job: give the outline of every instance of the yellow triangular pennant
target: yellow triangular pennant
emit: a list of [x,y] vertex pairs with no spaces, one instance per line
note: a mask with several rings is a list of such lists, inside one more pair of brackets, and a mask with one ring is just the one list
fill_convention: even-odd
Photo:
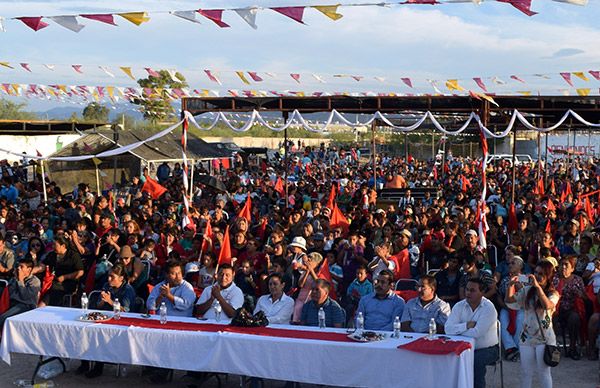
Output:
[[585,74],[583,73],[585,72],[573,72],[572,74],[577,77],[585,81],[589,81],[589,80]]
[[128,76],[133,80],[135,81],[135,78],[132,73],[131,67],[120,67],[121,70]]
[[581,96],[588,96],[590,94],[591,90],[590,88],[578,88],[580,89],[576,89],[578,95]]
[[106,89],[108,93],[110,98],[113,99],[114,99],[114,87],[112,86],[106,86]]
[[446,86],[449,90],[453,90],[464,91],[465,89],[458,84],[458,80],[454,79],[449,79],[451,80],[447,80],[445,84]]
[[67,94],[67,90],[65,85],[57,85],[60,91],[61,91],[66,94]]
[[92,95],[96,101],[97,102],[99,102],[100,99],[98,94],[96,90],[94,90],[92,94]]
[[202,92],[202,96],[207,97],[209,96],[210,92],[211,91],[207,89],[203,89]]
[[235,72],[238,76],[244,83],[249,85],[250,83],[246,77],[245,77],[243,72],[241,71],[237,71]]
[[19,84],[11,84],[12,87],[15,93],[15,95],[20,95],[20,90],[21,88]]
[[6,67],[12,69],[13,69],[15,68],[11,66],[9,62],[0,62],[0,66]]
[[530,96],[532,94],[531,91],[517,91],[516,93],[527,96]]
[[131,12],[129,13],[119,13],[118,15],[138,26],[145,22],[147,22],[151,19],[148,16],[147,12]]
[[102,162],[101,160],[95,157],[91,159],[93,160],[93,162],[96,166],[100,165]]
[[336,11],[340,5],[338,4],[336,5],[335,5],[313,6],[313,7],[328,17],[333,20],[338,20],[340,19],[344,16]]

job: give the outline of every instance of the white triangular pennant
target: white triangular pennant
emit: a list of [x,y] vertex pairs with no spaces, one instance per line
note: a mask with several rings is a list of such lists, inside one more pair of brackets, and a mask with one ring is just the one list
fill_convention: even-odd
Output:
[[235,12],[248,24],[254,29],[258,28],[256,24],[256,15],[258,11],[258,7],[249,7],[247,8],[235,9]]
[[115,78],[115,75],[108,70],[105,66],[99,66],[100,69],[105,73],[111,77]]
[[5,32],[6,32],[6,30],[4,26],[4,18],[2,17],[0,17],[0,31]]
[[201,24],[201,22],[195,18],[197,13],[196,11],[174,11],[170,13],[178,17],[189,21],[194,23]]
[[325,83],[325,80],[320,77],[320,76],[316,74],[312,74],[312,77],[316,79],[317,81],[321,83]]
[[44,66],[48,69],[52,71],[54,71],[55,67],[55,65],[49,64],[44,64]]
[[184,81],[179,78],[178,78],[176,74],[176,70],[167,70],[168,73],[170,77],[174,82],[179,83],[183,82]]
[[65,15],[63,16],[53,16],[48,18],[52,20],[63,27],[70,30],[74,32],[78,32],[86,26],[81,24],[80,24],[75,16],[71,15]]

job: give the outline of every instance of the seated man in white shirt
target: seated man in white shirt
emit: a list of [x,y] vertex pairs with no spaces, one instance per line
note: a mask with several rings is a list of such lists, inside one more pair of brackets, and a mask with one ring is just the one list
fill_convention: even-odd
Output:
[[285,282],[283,280],[283,275],[276,273],[272,273],[268,279],[268,285],[270,294],[261,296],[258,300],[255,308],[253,314],[255,314],[261,311],[265,314],[270,324],[289,324],[292,316],[295,301],[284,293]]
[[466,298],[457,303],[453,308],[449,317],[445,324],[445,332],[450,335],[460,335],[474,338],[475,342],[474,365],[474,388],[485,388],[485,380],[486,366],[495,363],[498,357],[497,312],[492,302],[483,296],[485,286],[482,280],[478,278],[471,278],[467,283],[465,294]]
[[194,302],[196,298],[195,293],[191,284],[183,279],[183,273],[182,264],[178,261],[168,261],[165,267],[166,279],[162,282],[157,284],[153,289],[148,298],[146,303],[148,310],[158,312],[162,302],[164,302],[167,308],[167,315],[178,316],[192,316]]
[[211,286],[205,288],[202,294],[196,304],[195,316],[211,319],[218,319],[221,310],[225,314],[227,318],[233,318],[237,309],[242,308],[244,301],[244,295],[240,288],[236,286],[233,281],[234,277],[234,272],[233,267],[229,264],[220,264],[217,276],[217,282]]

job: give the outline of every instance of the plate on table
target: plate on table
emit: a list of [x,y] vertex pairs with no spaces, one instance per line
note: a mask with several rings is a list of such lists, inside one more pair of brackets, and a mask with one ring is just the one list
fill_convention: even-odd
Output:
[[78,320],[84,322],[105,322],[111,319],[112,319],[113,315],[100,312],[89,312],[91,313],[84,314],[78,317]]
[[348,339],[349,338],[354,341],[359,342],[374,342],[383,340],[386,338],[384,334],[377,333],[373,331],[355,331],[355,332],[348,335]]

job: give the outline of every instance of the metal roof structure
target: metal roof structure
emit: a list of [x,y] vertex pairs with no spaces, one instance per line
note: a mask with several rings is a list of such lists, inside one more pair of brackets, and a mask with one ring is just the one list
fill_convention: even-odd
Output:
[[[595,123],[600,122],[600,97],[562,96],[491,96],[499,106],[469,96],[449,95],[439,96],[331,96],[309,97],[188,97],[182,99],[182,110],[186,110],[195,115],[211,112],[223,112],[278,111],[286,118],[294,110],[304,113],[329,112],[335,109],[340,113],[371,114],[378,112],[392,114],[413,113],[430,111],[434,115],[465,117],[474,111],[478,113],[485,124],[492,127],[506,125],[513,111],[517,109],[527,117],[534,119],[537,126],[549,126],[557,122],[570,108],[586,120]],[[569,123],[573,129],[586,127],[574,121]]]
[[111,124],[101,122],[95,123],[77,123],[69,121],[53,121],[19,120],[0,120],[0,135],[13,135],[28,136],[41,135],[62,134],[73,133],[77,130],[85,131],[84,130],[100,128]]

